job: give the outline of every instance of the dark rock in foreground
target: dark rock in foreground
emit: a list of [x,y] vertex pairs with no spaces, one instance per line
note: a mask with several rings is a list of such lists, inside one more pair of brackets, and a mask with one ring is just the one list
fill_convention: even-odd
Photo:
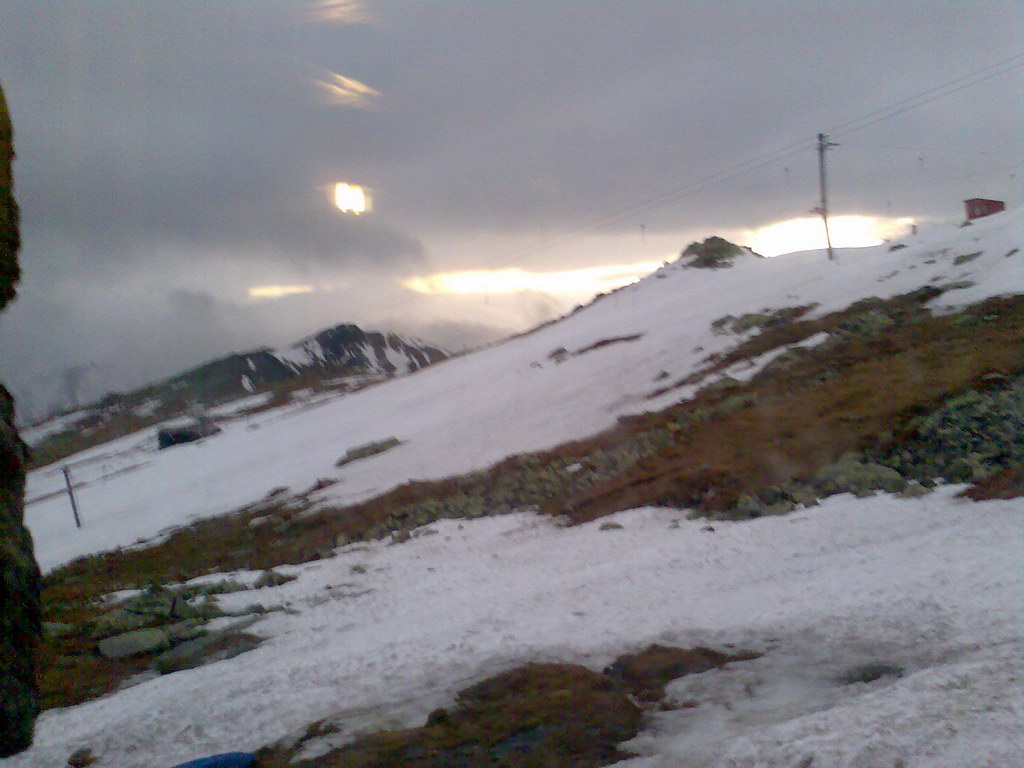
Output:
[[[40,573],[34,557],[32,541],[23,523],[24,497],[27,451],[14,426],[14,402],[7,390],[0,386],[0,758],[29,747],[39,706],[35,677],[34,648],[41,635],[40,592]],[[11,162],[13,157],[11,125],[3,92],[0,88],[0,310],[14,297],[16,284],[20,276],[17,259],[19,245],[18,210],[12,194]]]

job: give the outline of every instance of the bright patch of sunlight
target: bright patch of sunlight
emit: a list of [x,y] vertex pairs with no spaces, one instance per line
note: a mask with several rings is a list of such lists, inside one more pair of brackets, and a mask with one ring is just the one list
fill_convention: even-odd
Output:
[[661,266],[661,262],[646,262],[633,264],[586,268],[557,272],[530,272],[517,268],[440,273],[424,277],[417,277],[404,281],[405,286],[419,293],[478,294],[501,294],[531,291],[560,294],[590,294],[612,290],[633,282]]
[[361,0],[318,0],[312,10],[312,16],[314,20],[340,24],[365,24],[371,22],[371,17]]
[[371,210],[371,201],[368,192],[362,187],[341,182],[336,184],[334,188],[334,203],[340,211],[358,214]]
[[[772,256],[804,250],[824,249],[827,245],[822,220],[818,217],[804,217],[779,222],[745,233],[744,240],[751,249],[764,256]],[[854,247],[864,247],[878,245],[890,238],[906,233],[914,222],[912,218],[892,218],[855,215],[841,215],[829,218],[829,228],[833,246],[837,248]]]
[[323,91],[325,101],[330,104],[358,108],[366,108],[374,106],[376,98],[381,95],[379,91],[357,80],[332,72],[326,72],[327,79],[318,79],[314,80],[315,85]]
[[280,298],[291,295],[313,293],[314,287],[310,285],[262,285],[260,286],[253,286],[248,289],[248,294],[250,298]]

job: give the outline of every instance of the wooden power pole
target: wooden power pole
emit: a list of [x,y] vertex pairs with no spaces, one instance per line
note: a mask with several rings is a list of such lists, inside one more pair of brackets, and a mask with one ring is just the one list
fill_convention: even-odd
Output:
[[819,133],[817,137],[818,141],[820,193],[820,207],[814,210],[822,215],[826,236],[828,260],[835,260],[835,255],[831,242],[828,221],[828,206],[827,185],[826,166],[825,157],[827,150],[838,145],[829,141],[828,135]]
[[71,504],[74,520],[77,528],[81,528],[82,524],[74,492],[69,469],[66,465],[62,469],[68,495]]

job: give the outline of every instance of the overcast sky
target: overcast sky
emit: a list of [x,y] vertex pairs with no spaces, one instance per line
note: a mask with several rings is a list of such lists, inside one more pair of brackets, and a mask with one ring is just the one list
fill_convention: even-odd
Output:
[[[85,395],[131,387],[227,352],[290,341],[339,322],[405,330],[451,347],[476,342],[550,318],[588,297],[602,281],[620,280],[671,257],[691,240],[721,233],[741,240],[762,226],[805,215],[818,202],[815,134],[829,131],[839,146],[829,152],[832,213],[915,220],[924,227],[962,218],[962,199],[981,195],[1021,203],[1024,3],[974,0],[804,2],[533,0],[198,1],[6,0],[0,7],[0,75],[16,130],[15,192],[22,209],[24,277],[18,301],[0,319],[0,374],[30,410],[50,406],[66,368],[89,365]],[[500,275],[473,294],[417,293],[406,282],[453,271],[510,269],[530,272],[511,290]],[[338,181],[368,188],[374,209],[357,216],[334,208],[330,191]],[[252,297],[261,285],[302,292],[277,298]],[[583,270],[559,282],[532,274]]]

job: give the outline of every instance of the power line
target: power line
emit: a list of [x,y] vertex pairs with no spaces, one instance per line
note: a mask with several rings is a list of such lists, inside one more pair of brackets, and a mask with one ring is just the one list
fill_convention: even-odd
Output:
[[[831,129],[829,132],[842,136],[858,131],[953,94],[1024,66],[1024,52],[997,63],[912,96]],[[989,71],[1001,67],[996,72]]]
[[1019,162],[1017,163],[1008,165],[997,168],[991,168],[973,172],[968,174],[954,177],[945,177],[924,183],[920,183],[916,185],[919,188],[924,189],[936,186],[940,184],[951,184],[981,177],[993,177],[1000,176],[1014,170],[1018,170],[1024,167],[1024,163]]
[[[643,202],[539,243],[523,247],[504,256],[478,263],[475,268],[480,269],[498,266],[525,259],[551,248],[572,241],[589,232],[679,199],[692,195],[718,183],[739,176],[797,154],[801,153],[814,146],[813,140],[801,140],[790,145],[734,165],[726,169],[708,175],[690,184],[654,196]],[[396,294],[396,300],[370,309],[368,314],[386,311],[418,299],[419,295]]]
[[[515,250],[505,256],[481,262],[475,268],[482,269],[520,261],[550,248],[570,242],[589,232],[679,199],[813,148],[814,140],[802,139],[777,149],[709,174],[695,181],[658,194],[638,204],[606,216],[544,241]],[[850,120],[833,126],[827,133],[842,136],[864,129],[1024,66],[1024,53],[1019,53]],[[367,310],[368,315],[397,307],[419,298],[406,294],[396,295],[397,299]]]
[[927,146],[899,146],[895,145],[855,142],[844,142],[843,146],[850,148],[884,149],[922,153],[920,152],[963,154],[1009,157],[1017,157],[1021,156],[1021,151],[978,150],[946,148]]

